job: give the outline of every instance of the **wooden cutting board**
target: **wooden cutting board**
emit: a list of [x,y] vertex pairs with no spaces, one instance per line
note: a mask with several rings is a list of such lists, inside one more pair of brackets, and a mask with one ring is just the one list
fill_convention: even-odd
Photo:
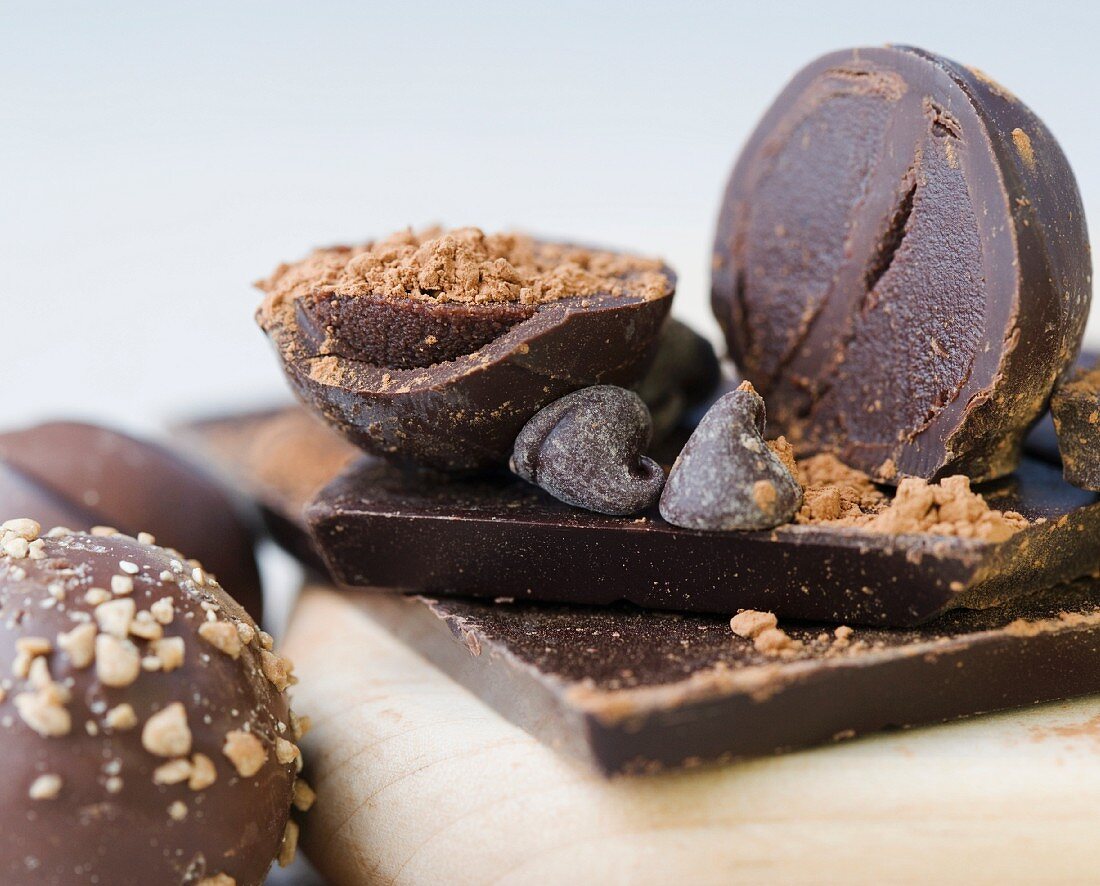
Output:
[[320,797],[303,830],[303,849],[333,884],[512,883],[1100,883],[1100,862],[1094,849],[1100,833],[1100,697],[1054,704],[722,767],[608,781],[564,758],[508,722],[393,637],[372,616],[370,599],[313,585],[303,594],[290,625],[285,647],[297,666],[296,709],[312,716],[314,727],[305,740],[309,776]]

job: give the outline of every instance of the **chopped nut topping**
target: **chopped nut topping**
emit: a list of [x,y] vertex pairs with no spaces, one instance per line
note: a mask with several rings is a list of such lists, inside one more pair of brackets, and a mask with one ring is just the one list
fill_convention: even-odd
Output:
[[26,539],[19,536],[15,536],[6,539],[3,543],[3,549],[5,553],[14,559],[23,559],[27,557],[29,553],[29,545]]
[[262,648],[261,653],[261,666],[264,674],[280,693],[291,683],[291,674],[293,666],[289,660]]
[[43,774],[36,778],[29,788],[28,795],[33,800],[55,799],[58,795],[63,785],[61,777],[55,774]]
[[198,629],[199,636],[218,650],[234,659],[239,657],[242,647],[241,638],[233,624],[226,622],[205,622]]
[[94,659],[95,651],[95,640],[97,633],[95,625],[88,623],[83,623],[66,632],[57,635],[57,647],[67,655],[74,668],[83,669],[89,666]]
[[42,737],[55,737],[67,735],[71,730],[71,716],[64,706],[65,696],[55,684],[49,687],[32,692],[20,693],[14,697],[13,702],[23,722]]
[[40,636],[28,636],[19,638],[15,642],[17,651],[31,657],[47,655],[52,651],[52,645],[48,639]]
[[168,808],[168,814],[173,820],[178,822],[182,821],[187,817],[188,809],[186,805],[181,801],[177,800],[170,804]]
[[232,876],[223,873],[219,873],[209,877],[206,877],[199,881],[198,886],[237,886],[236,881]]
[[312,727],[312,723],[311,718],[307,715],[297,715],[292,711],[290,711],[290,717],[292,732],[295,740],[299,740],[309,732]]
[[142,731],[142,746],[151,753],[163,757],[179,757],[188,754],[191,748],[192,736],[188,725],[186,711],[181,703],[175,702],[150,717],[146,722]]
[[284,868],[289,866],[295,858],[299,834],[299,827],[293,820],[288,820],[277,858],[279,866]]
[[84,598],[85,602],[92,606],[96,606],[110,600],[112,595],[105,589],[97,587],[92,587],[85,593]]
[[155,537],[151,534],[147,532],[139,532],[137,536],[137,541],[141,544],[150,546],[155,544]]
[[0,532],[11,533],[29,542],[36,540],[41,532],[41,527],[39,523],[29,518],[14,518],[6,521],[0,525]]
[[131,623],[135,615],[136,605],[133,599],[127,598],[114,600],[100,604],[94,611],[95,617],[102,631],[119,638],[124,638],[129,634]]
[[152,604],[149,610],[153,618],[160,624],[165,626],[171,624],[174,618],[174,604],[171,597],[164,597]]
[[122,596],[131,594],[134,589],[133,579],[128,575],[116,575],[111,577],[111,590],[114,594]]
[[151,640],[155,640],[160,639],[163,635],[163,628],[155,619],[149,611],[142,610],[136,613],[133,621],[130,626],[130,633],[142,639]]
[[105,788],[109,794],[117,794],[122,790],[123,784],[123,780],[117,776],[110,776],[105,783]]
[[137,719],[136,714],[132,706],[128,703],[122,703],[110,709],[105,716],[104,721],[107,727],[116,731],[125,731],[131,729],[137,725]]
[[184,664],[185,654],[185,643],[183,637],[167,637],[153,642],[151,646],[152,652],[160,664],[160,669],[167,673],[179,668]]
[[120,535],[118,529],[114,527],[102,525],[98,525],[91,528],[90,533],[92,536],[103,537],[107,537]]
[[274,645],[274,640],[272,636],[265,631],[261,630],[259,634],[261,648],[269,651],[273,649]]
[[28,674],[28,680],[32,688],[37,689],[42,689],[50,686],[53,682],[47,661],[44,657],[35,657],[31,663]]
[[275,754],[276,758],[280,764],[288,764],[295,761],[300,755],[300,749],[294,744],[281,737],[276,737],[275,742]]
[[128,575],[137,575],[140,571],[140,567],[134,562],[126,560],[119,560],[119,569],[124,573]]
[[188,759],[178,758],[161,765],[154,770],[153,777],[154,784],[172,785],[187,781],[192,775],[192,764]]
[[191,577],[194,583],[200,587],[206,586],[207,581],[207,575],[201,566],[197,566],[192,569]]
[[252,641],[256,636],[256,632],[254,628],[245,622],[238,622],[236,625],[236,629],[240,638],[242,643],[246,645],[252,642]]
[[136,680],[140,672],[141,665],[139,652],[134,644],[128,639],[122,639],[109,634],[98,634],[95,642],[96,672],[99,679],[104,685],[115,687],[128,686]]
[[293,803],[294,807],[303,812],[307,811],[314,805],[316,798],[316,794],[304,779],[297,778],[293,786]]
[[267,753],[261,741],[254,734],[240,730],[234,730],[227,733],[225,743],[222,750],[224,754],[233,764],[239,774],[243,777],[250,777],[256,774],[267,761]]
[[187,787],[194,791],[201,791],[215,783],[217,779],[217,774],[215,765],[209,757],[200,753],[195,753],[191,761],[192,768]]
[[40,539],[36,539],[28,544],[28,554],[31,560],[40,560],[45,559],[46,556],[44,540]]

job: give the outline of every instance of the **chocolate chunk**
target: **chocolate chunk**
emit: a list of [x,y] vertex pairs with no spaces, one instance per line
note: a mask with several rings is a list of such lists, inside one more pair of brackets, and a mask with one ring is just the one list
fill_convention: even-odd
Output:
[[57,525],[73,528],[108,525],[134,537],[142,531],[154,535],[161,544],[185,550],[208,565],[229,592],[258,620],[262,615],[262,589],[254,552],[255,536],[249,517],[231,495],[203,470],[158,445],[94,425],[75,422],[53,422],[0,434],[0,510],[30,516],[47,528]]
[[268,292],[256,318],[275,346],[293,388],[301,398],[358,447],[389,460],[455,472],[504,468],[519,430],[536,412],[573,390],[598,384],[631,385],[648,369],[676,287],[673,273],[657,261],[510,236],[489,237],[471,228],[434,237],[411,235],[399,242],[325,250],[296,265],[285,266],[261,286]]
[[1073,174],[1058,144],[1042,122],[1011,94],[983,74],[916,49],[889,47],[833,53],[801,70],[767,113],[738,159],[726,191],[714,246],[713,306],[735,361],[769,403],[773,429],[786,435],[801,453],[829,450],[883,482],[964,473],[977,481],[1004,476],[1018,464],[1022,439],[1078,351],[1090,298],[1090,259],[1083,211]]
[[790,521],[802,503],[802,487],[764,441],[765,415],[764,401],[747,382],[739,389],[723,396],[706,414],[672,467],[660,503],[660,515],[671,524],[689,529],[712,530],[752,530],[769,529]]
[[283,845],[298,769],[296,720],[290,712],[282,678],[291,666],[269,649],[270,642],[247,613],[200,568],[182,562],[174,552],[118,535],[74,533],[40,538],[32,520],[16,520],[0,525],[0,659],[4,669],[0,699],[0,728],[6,771],[0,782],[0,881],[7,883],[193,883],[222,874],[241,884],[259,884]]
[[662,329],[656,355],[650,368],[636,389],[649,409],[652,419],[654,440],[661,441],[686,420],[693,409],[707,402],[721,382],[721,367],[713,348],[708,340],[680,321],[670,318]]
[[1090,490],[1100,490],[1100,368],[1080,371],[1055,393],[1050,405],[1065,479],[1076,486]]
[[[624,599],[645,607],[731,614],[742,608],[772,611],[780,617],[893,626],[917,625],[952,607],[984,607],[1094,570],[1100,557],[1100,497],[1067,484],[1055,467],[1028,458],[1014,477],[980,488],[990,508],[1020,512],[1030,523],[1003,541],[942,535],[874,533],[828,523],[788,525],[761,532],[706,533],[673,527],[651,512],[628,521],[572,508],[507,475],[446,480],[413,475],[368,457],[350,465],[338,450],[355,451],[300,410],[229,418],[195,425],[188,439],[266,504],[267,517],[282,543],[308,558],[320,551],[332,575],[345,585],[419,590],[433,594],[603,604]],[[310,452],[325,452],[331,483],[316,494],[321,477]],[[277,426],[283,443],[276,451],[255,445]],[[307,485],[293,482],[300,474],[310,477]]]
[[655,504],[664,482],[664,471],[658,464],[644,455],[651,438],[651,419],[645,404],[637,394],[615,386],[594,386],[571,393],[541,410],[522,429],[515,442],[511,469],[519,476],[540,487],[561,501],[592,511],[612,515],[633,515]]

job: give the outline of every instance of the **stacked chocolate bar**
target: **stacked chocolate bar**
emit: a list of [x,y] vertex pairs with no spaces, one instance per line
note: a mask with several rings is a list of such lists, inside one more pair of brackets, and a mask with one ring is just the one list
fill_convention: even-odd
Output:
[[886,47],[827,55],[800,72],[767,113],[735,165],[723,202],[714,249],[713,306],[735,366],[721,369],[705,340],[667,316],[676,278],[659,260],[468,229],[403,233],[375,243],[319,251],[268,278],[259,318],[307,408],[243,416],[195,425],[191,437],[265,508],[275,537],[344,588],[410,598],[378,609],[390,629],[533,734],[610,774],[732,759],[1095,691],[1100,585],[1086,577],[1100,565],[1100,498],[1064,480],[1055,456],[1021,455],[1025,438],[1078,356],[1092,286],[1085,221],[1071,169],[1042,121],[984,74],[918,50]]

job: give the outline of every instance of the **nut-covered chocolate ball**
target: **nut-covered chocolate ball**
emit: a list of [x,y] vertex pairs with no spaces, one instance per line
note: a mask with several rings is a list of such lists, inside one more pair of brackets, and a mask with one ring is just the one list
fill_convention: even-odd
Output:
[[299,778],[302,723],[291,713],[285,689],[293,680],[291,664],[273,651],[271,639],[198,563],[145,538],[55,530],[44,534],[32,519],[7,520],[0,528],[0,729],[5,773],[0,782],[0,882],[63,884],[260,884],[275,857],[286,863],[294,852],[298,828],[289,815],[293,803],[307,809],[313,794]]
[[255,619],[262,619],[262,596],[260,578],[254,554],[255,535],[236,502],[224,488],[202,470],[159,445],[95,425],[78,422],[57,421],[0,434],[0,514],[21,514],[32,518],[44,526],[108,526],[133,535],[143,530],[201,560]]
[[267,293],[256,318],[275,346],[291,384],[302,399],[357,446],[384,458],[450,472],[505,467],[516,434],[536,412],[571,391],[597,384],[629,385],[639,380],[649,364],[675,291],[675,275],[658,260],[542,241],[516,234],[487,235],[473,227],[451,231],[405,232],[379,242],[320,250],[296,264],[282,266],[259,286]]

